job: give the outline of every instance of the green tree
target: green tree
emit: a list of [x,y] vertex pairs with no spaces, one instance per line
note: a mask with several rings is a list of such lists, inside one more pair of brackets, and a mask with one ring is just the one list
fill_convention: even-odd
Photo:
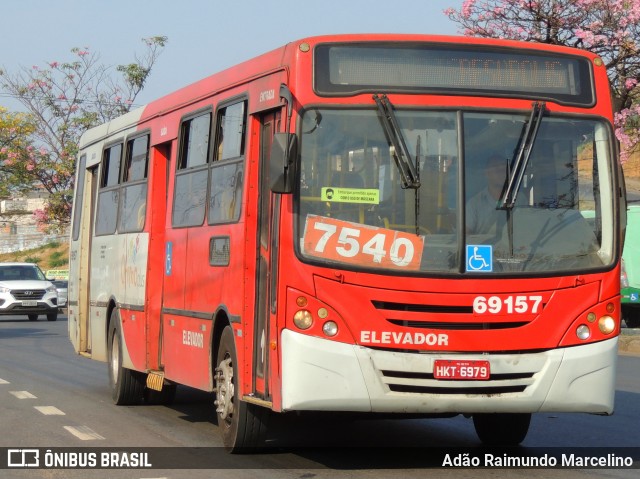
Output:
[[88,129],[130,111],[137,96],[141,91],[167,41],[167,37],[156,36],[143,39],[145,46],[144,55],[135,57],[134,63],[114,67],[102,64],[99,55],[86,49],[75,48],[71,50],[72,60],[65,62],[51,61],[44,67],[23,68],[12,73],[0,68],[0,87],[7,93],[18,100],[26,111],[25,121],[30,125],[30,129],[3,145],[0,154],[1,171],[7,182],[5,188],[11,190],[25,190],[40,184],[50,195],[44,211],[36,212],[38,222],[49,229],[62,229],[69,223],[78,142],[82,134]]

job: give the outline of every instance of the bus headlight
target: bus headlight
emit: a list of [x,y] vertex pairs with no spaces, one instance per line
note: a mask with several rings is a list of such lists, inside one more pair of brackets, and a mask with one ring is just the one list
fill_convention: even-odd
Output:
[[614,331],[616,326],[615,321],[611,316],[604,316],[599,319],[598,324],[600,331],[604,334],[610,334]]
[[577,337],[582,340],[587,340],[590,336],[590,331],[588,326],[583,324],[582,324],[577,327],[576,332]]
[[328,321],[323,324],[323,331],[326,336],[331,337],[335,336],[338,332],[338,325],[333,321]]
[[296,326],[300,329],[304,330],[308,329],[312,326],[313,322],[313,317],[308,310],[299,310],[294,314],[293,321]]

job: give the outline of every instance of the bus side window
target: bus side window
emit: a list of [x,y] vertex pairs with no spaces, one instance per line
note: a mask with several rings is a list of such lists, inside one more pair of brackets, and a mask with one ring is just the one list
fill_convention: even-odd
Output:
[[121,191],[121,198],[118,232],[135,232],[142,231],[145,222],[146,214],[147,180],[149,153],[149,135],[143,135],[127,141],[125,161],[125,167],[123,173],[123,185]]
[[73,241],[79,240],[82,213],[82,209],[84,198],[84,186],[86,171],[86,156],[84,153],[79,160],[74,204],[73,209],[72,237]]
[[98,206],[96,218],[95,235],[101,235],[112,234],[116,231],[119,197],[119,191],[118,187],[122,152],[122,143],[118,143],[104,150],[103,154],[102,163],[100,185],[100,190],[98,198]]
[[242,200],[244,167],[245,139],[247,127],[246,106],[246,100],[218,109],[217,120],[216,155],[210,171],[211,179],[211,187],[208,220],[209,224],[233,222],[239,219]]
[[182,123],[180,141],[178,164],[175,180],[175,187],[172,217],[172,226],[177,227],[203,225],[206,202],[207,180],[207,172],[206,167],[209,155],[210,141],[211,113],[207,112],[186,120]]

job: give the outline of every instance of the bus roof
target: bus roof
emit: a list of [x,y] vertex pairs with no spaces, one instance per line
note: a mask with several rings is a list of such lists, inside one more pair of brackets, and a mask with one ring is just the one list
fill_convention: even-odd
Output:
[[526,42],[511,40],[443,35],[413,34],[333,34],[302,38],[208,76],[191,84],[181,88],[107,123],[88,130],[81,139],[80,148],[84,147],[137,124],[175,111],[196,103],[206,98],[254,79],[279,71],[289,74],[289,67],[295,59],[295,55],[301,51],[311,51],[316,45],[324,43],[371,42],[444,43],[464,45],[481,45],[508,48],[527,49],[551,52],[559,54],[578,55],[592,59],[598,57],[593,53],[568,47],[532,42]]

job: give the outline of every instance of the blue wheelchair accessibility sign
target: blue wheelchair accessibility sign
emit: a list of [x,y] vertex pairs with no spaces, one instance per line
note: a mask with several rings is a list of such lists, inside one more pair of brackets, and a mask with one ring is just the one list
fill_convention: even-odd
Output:
[[639,297],[638,293],[631,293],[630,296],[630,301],[633,302],[638,302],[639,298]]
[[466,272],[491,272],[493,271],[492,245],[467,245],[466,250]]
[[168,242],[166,243],[165,252],[165,275],[170,276],[171,276],[172,272],[172,242]]

